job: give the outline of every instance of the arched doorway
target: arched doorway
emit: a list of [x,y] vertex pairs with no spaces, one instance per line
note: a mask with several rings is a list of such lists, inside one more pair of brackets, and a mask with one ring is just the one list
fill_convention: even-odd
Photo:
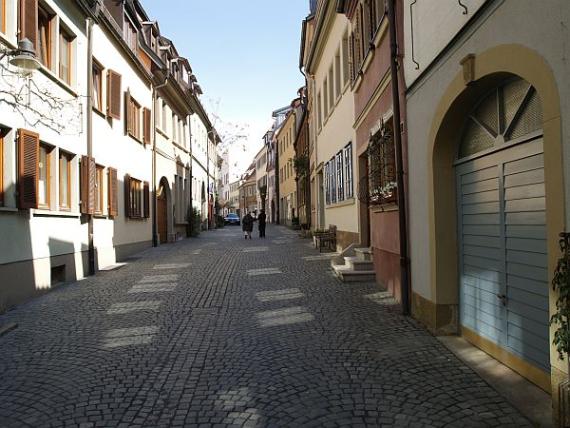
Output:
[[540,99],[534,87],[524,80],[512,76],[485,95],[466,118],[455,164],[457,196],[456,202],[458,225],[460,327],[464,333],[480,336],[546,373],[550,372],[549,319],[549,301],[543,135],[543,117]]
[[157,194],[157,230],[159,237],[159,242],[162,244],[168,242],[168,235],[169,225],[168,218],[169,220],[168,212],[169,214],[170,191],[168,181],[163,177],[160,181],[159,188]]
[[[525,351],[514,352],[509,345],[481,333],[481,329],[487,328],[484,319],[475,320],[479,330],[463,325],[464,314],[461,285],[466,256],[477,257],[466,253],[464,227],[468,225],[458,216],[463,214],[464,196],[460,191],[463,184],[461,165],[474,161],[496,163],[498,186],[499,228],[498,251],[511,263],[496,277],[509,288],[509,276],[536,276],[545,286],[551,302],[555,298],[550,285],[559,255],[558,234],[565,229],[565,207],[560,105],[556,81],[547,63],[536,52],[519,45],[500,45],[471,57],[474,62],[473,73],[458,72],[442,95],[435,111],[429,138],[428,175],[431,179],[427,183],[430,283],[433,311],[415,294],[414,314],[427,320],[434,331],[441,333],[459,332],[472,343],[521,374],[547,391],[556,383],[564,368],[551,344],[552,332],[546,343],[525,333],[527,342],[516,344],[517,337],[506,338],[513,341],[512,345]],[[533,131],[524,124],[520,136],[506,136],[508,124],[503,123],[491,147],[481,135],[481,129],[471,128],[470,120],[478,123],[483,132],[488,132],[487,115],[475,112],[489,95],[517,79],[522,80],[529,90],[523,97],[532,97],[535,89],[542,117],[540,121],[542,130]],[[508,193],[512,194],[509,185],[513,169],[525,167],[525,161],[532,174],[543,175],[544,197],[522,198],[523,202],[511,203]],[[545,247],[537,249],[545,252],[541,264],[546,260],[546,269],[535,265],[537,258],[518,251],[516,244],[528,243],[516,239],[541,241],[543,237]],[[495,293],[493,303],[511,303],[510,310],[498,308],[507,314],[502,319],[510,323],[511,307],[514,316],[519,309],[515,308],[526,290],[516,291],[520,294]],[[533,322],[545,318],[534,306],[542,299],[539,294],[526,315],[532,314],[531,322],[520,319],[521,325],[539,338],[544,335],[544,329]],[[487,148],[472,155],[463,157],[459,147],[469,134],[473,134],[474,147],[480,145]],[[531,203],[523,199],[538,199],[544,203],[544,213],[540,214],[540,205],[535,206],[536,211],[509,212],[518,205],[528,210]],[[533,356],[530,362],[531,341],[534,347],[541,342],[550,355],[545,367],[544,358],[532,350]],[[491,309],[489,294],[480,298],[486,310]],[[524,103],[528,104],[531,99],[518,103],[517,114],[525,114]],[[497,120],[505,122],[506,111],[497,110]],[[543,166],[532,164],[535,154],[539,159],[542,151]],[[496,96],[504,110],[505,90]],[[477,175],[483,180],[484,175],[476,170],[471,178],[477,181]],[[521,237],[507,236],[518,229]],[[525,261],[519,270],[515,260]],[[531,237],[531,228],[539,239]],[[494,149],[497,142],[503,149]],[[492,271],[487,264],[483,270]],[[518,218],[522,224],[513,223]],[[468,226],[491,226],[476,224]],[[516,328],[513,321],[512,332]],[[531,184],[517,187],[525,188]],[[491,213],[473,213],[483,215]]]

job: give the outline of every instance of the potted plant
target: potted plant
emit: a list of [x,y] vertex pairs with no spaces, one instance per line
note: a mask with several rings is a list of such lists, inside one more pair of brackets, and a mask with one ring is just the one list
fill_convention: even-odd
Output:
[[[568,375],[570,378],[570,268],[570,233],[561,233],[559,242],[562,256],[558,261],[554,276],[552,283],[553,290],[557,293],[556,307],[556,311],[552,316],[550,320],[550,326],[556,326],[553,342],[562,361],[565,357],[568,367]],[[559,385],[559,426],[570,426],[570,403],[567,401],[570,396],[570,380],[567,380]]]

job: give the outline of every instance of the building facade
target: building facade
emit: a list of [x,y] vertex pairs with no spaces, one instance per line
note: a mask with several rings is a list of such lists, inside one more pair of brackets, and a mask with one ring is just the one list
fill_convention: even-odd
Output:
[[150,20],[139,1],[120,2],[105,0],[101,2],[44,0],[31,1],[1,0],[0,5],[0,42],[10,53],[26,37],[35,49],[37,70],[32,71],[10,64],[13,54],[4,57],[0,65],[3,70],[0,82],[0,230],[2,241],[16,244],[0,250],[0,272],[5,280],[0,287],[0,312],[62,283],[75,281],[124,259],[154,244],[176,240],[185,235],[187,213],[191,198],[190,115],[196,111],[202,113],[211,135],[216,135],[200,105],[197,96],[200,91],[187,60],[179,56],[172,42],[162,36],[158,24]]
[[[343,11],[350,21],[349,42],[353,48],[349,56],[347,79],[354,95],[355,162],[355,169],[360,245],[371,248],[377,282],[392,293],[397,300],[401,300],[400,245],[400,228],[396,166],[396,153],[394,143],[394,127],[389,22],[384,0],[370,1],[345,1]],[[403,21],[402,2],[396,1],[396,17],[400,39],[398,44],[400,55],[404,55],[402,25]],[[405,96],[403,91],[399,99],[401,117],[405,118]],[[405,158],[406,148],[405,132],[400,134]],[[403,68],[400,68],[402,81],[399,87],[403,87]]]
[[[294,143],[296,128],[296,113],[295,109],[291,109],[285,119],[281,126],[276,132],[278,164],[279,170],[278,176],[279,180],[278,184],[279,188],[279,218],[280,224],[291,226],[293,223],[293,219],[297,217],[296,192],[296,187],[294,163],[295,152],[294,147]],[[298,103],[297,99],[294,103]]]
[[309,123],[311,131],[313,149],[311,155],[311,180],[316,208],[314,228],[325,229],[332,225],[337,226],[337,246],[342,249],[351,244],[359,242],[359,208],[355,195],[355,175],[354,171],[355,133],[352,126],[346,126],[347,123],[354,123],[354,99],[350,82],[349,52],[350,23],[346,15],[338,12],[335,2],[318,1],[314,17],[309,17],[304,26],[304,31],[301,58],[307,76],[311,109]]
[[533,1],[472,1],[468,7],[450,3],[430,5],[405,0],[405,50],[409,53],[404,59],[407,94],[407,117],[409,176],[409,217],[413,298],[413,314],[435,332],[457,333],[549,392],[557,403],[558,383],[567,376],[567,365],[552,348],[553,330],[549,325],[556,297],[550,286],[560,252],[558,235],[568,228],[568,184],[563,172],[570,155],[569,147],[563,144],[570,133],[570,109],[567,79],[570,67],[564,58],[568,48],[559,17],[570,17],[570,3],[563,1],[551,1],[548,7],[538,8]]
[[264,145],[257,154],[254,159],[256,171],[256,187],[257,207],[257,211],[260,212],[263,208],[267,213],[268,182],[267,165],[267,151],[265,145]]

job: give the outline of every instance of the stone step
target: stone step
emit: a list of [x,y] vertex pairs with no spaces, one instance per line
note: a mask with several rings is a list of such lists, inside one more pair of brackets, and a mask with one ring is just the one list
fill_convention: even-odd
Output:
[[351,269],[357,271],[369,271],[374,270],[374,265],[372,261],[364,260],[357,256],[351,257],[344,257],[345,265]]
[[356,248],[354,249],[356,256],[357,258],[358,256],[361,260],[372,261],[373,259],[373,252],[371,248],[369,247],[364,247],[360,248]]
[[345,265],[343,266],[334,266],[333,269],[336,275],[341,281],[346,282],[375,282],[376,278],[375,270],[363,271],[356,271]]

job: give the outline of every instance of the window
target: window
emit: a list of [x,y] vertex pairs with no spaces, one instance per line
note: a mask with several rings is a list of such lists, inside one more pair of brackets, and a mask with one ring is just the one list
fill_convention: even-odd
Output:
[[141,123],[141,107],[139,103],[127,93],[127,131],[129,135],[140,141],[142,140]]
[[324,119],[328,118],[329,107],[328,100],[328,82],[326,78],[324,82],[323,93],[323,97],[324,105],[323,103],[324,111]]
[[93,68],[92,72],[93,84],[93,95],[92,93],[93,108],[94,108],[101,112],[103,111],[102,83],[103,75],[103,67],[93,59]]
[[341,61],[340,50],[336,53],[335,60],[335,74],[334,78],[335,86],[336,98],[339,98],[341,94]]
[[[348,83],[350,71],[349,50],[349,37],[347,32],[344,36],[342,42],[342,57],[343,79],[343,84],[345,85]],[[340,75],[339,78],[340,80]]]
[[162,103],[162,110],[161,127],[162,131],[167,132],[167,108],[166,103],[164,100]]
[[60,150],[59,155],[59,206],[61,210],[71,210],[71,168],[73,156]]
[[72,50],[74,37],[69,34],[64,28],[60,28],[59,57],[59,77],[65,82],[70,86],[72,82]]
[[43,65],[51,69],[52,63],[51,59],[52,57],[52,27],[53,15],[49,13],[41,6],[39,6],[37,20],[38,18],[38,45],[37,52],[38,58]]
[[95,203],[94,210],[95,214],[102,215],[104,210],[104,167],[100,165],[96,165],[95,190]]
[[178,131],[177,118],[176,116],[173,112],[172,117],[172,140],[176,142],[178,142],[178,135],[177,129]]
[[352,145],[350,142],[343,150],[345,171],[344,175],[345,199],[354,198],[353,189],[353,176],[352,153]]
[[52,148],[44,144],[40,144],[39,149],[38,178],[38,208],[49,209],[50,205],[51,170],[50,165]]
[[368,174],[369,178],[369,199],[372,204],[382,204],[396,202],[397,196],[394,143],[391,122],[374,136],[368,148],[369,168]]
[[142,182],[136,179],[130,178],[130,188],[129,192],[130,208],[130,217],[134,218],[138,217],[142,217]]
[[317,115],[317,119],[319,131],[322,127],[322,108],[321,97],[321,93],[319,92],[317,96],[317,111],[318,109]]
[[344,179],[343,158],[343,154],[341,150],[335,157],[336,170],[337,196],[337,201],[340,202],[345,199],[344,188]]
[[138,48],[137,35],[137,31],[135,27],[128,17],[125,17],[124,22],[124,33],[125,41],[131,50],[136,53]]
[[334,77],[334,69],[332,64],[331,66],[328,73],[329,91],[329,105],[331,113],[334,107],[335,100]]
[[121,100],[122,88],[121,90],[122,77],[121,75],[112,70],[108,70],[107,75],[107,115],[111,118],[115,119],[120,120],[121,116]]
[[[136,219],[149,218],[150,216],[150,190],[148,182],[143,182],[126,175],[125,178],[125,192],[126,196],[125,205],[126,212],[125,213],[127,217]],[[114,215],[111,212],[112,205],[110,208],[110,215]]]

